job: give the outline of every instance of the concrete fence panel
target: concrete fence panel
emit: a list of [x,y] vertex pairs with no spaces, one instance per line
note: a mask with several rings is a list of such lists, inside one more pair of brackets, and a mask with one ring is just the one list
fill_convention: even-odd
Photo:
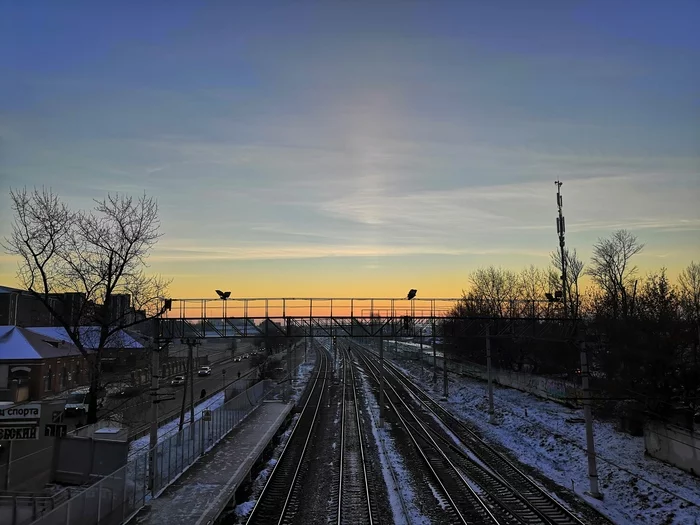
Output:
[[680,427],[656,421],[646,421],[644,429],[645,450],[648,454],[654,457],[688,472],[698,474],[700,473],[700,435]]

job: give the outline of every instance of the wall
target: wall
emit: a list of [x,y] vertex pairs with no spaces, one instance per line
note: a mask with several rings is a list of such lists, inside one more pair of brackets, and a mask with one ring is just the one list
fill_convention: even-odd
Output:
[[9,441],[2,441],[5,452],[0,460],[0,490],[25,491],[40,491],[50,480],[56,438],[44,436],[45,425],[52,422],[54,412],[61,414],[65,403],[61,401],[43,401],[42,406],[39,433],[39,439],[33,440],[17,440],[12,442],[10,475],[8,486],[7,465],[7,460],[10,459]]
[[112,473],[126,465],[129,446],[126,439],[119,441],[69,435],[59,440],[53,482],[79,485],[90,482]]
[[[80,356],[66,357],[47,359],[39,366],[32,367],[32,399],[40,399],[44,396],[65,391],[69,391],[88,384],[89,373],[88,372],[88,365],[84,357]],[[45,391],[45,380],[50,366],[52,374],[50,390]],[[64,365],[67,370],[67,376],[65,388],[62,388],[61,381],[61,375]],[[80,375],[76,374],[77,367],[80,371]]]
[[[498,384],[533,394],[539,397],[566,404],[579,405],[583,396],[582,389],[576,384],[559,379],[533,375],[528,373],[511,371],[492,368],[492,379]],[[465,375],[476,377],[483,380],[488,380],[487,367],[475,364],[452,363],[448,361],[448,370]],[[441,367],[441,359],[437,364]]]
[[688,472],[700,474],[700,435],[696,432],[691,432],[682,428],[656,421],[647,421],[644,430],[645,451],[651,456],[673,465]]
[[[542,398],[569,405],[580,405],[583,395],[581,387],[574,383],[560,379],[500,369],[492,367],[492,379],[497,384],[533,394]],[[448,360],[447,365],[450,372],[473,377],[486,381],[488,377],[486,366],[473,363],[458,363]],[[402,343],[399,343],[399,356],[407,356],[414,361],[419,358],[419,352],[415,352],[415,348],[405,345],[403,351],[401,347]],[[443,369],[443,358],[438,351],[436,362],[438,368]],[[432,355],[425,354],[425,363],[432,367],[433,359]],[[385,349],[393,354],[393,343],[389,343]],[[430,347],[426,344],[424,352],[429,352]]]

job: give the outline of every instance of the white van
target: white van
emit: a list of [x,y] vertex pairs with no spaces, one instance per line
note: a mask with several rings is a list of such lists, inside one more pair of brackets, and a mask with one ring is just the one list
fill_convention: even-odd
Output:
[[[89,406],[90,398],[89,389],[85,388],[71,392],[66,400],[64,410],[67,417],[76,416],[83,416],[87,414]],[[102,404],[102,399],[105,395],[103,390],[99,396],[98,394],[98,408],[100,408]]]

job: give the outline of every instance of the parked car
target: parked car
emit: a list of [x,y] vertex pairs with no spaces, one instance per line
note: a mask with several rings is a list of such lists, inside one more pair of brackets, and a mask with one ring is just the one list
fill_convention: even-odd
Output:
[[170,384],[173,386],[180,386],[185,384],[185,377],[183,376],[176,376],[171,380]]
[[209,366],[201,366],[198,372],[199,377],[200,376],[207,376],[211,375],[212,371],[211,367]]

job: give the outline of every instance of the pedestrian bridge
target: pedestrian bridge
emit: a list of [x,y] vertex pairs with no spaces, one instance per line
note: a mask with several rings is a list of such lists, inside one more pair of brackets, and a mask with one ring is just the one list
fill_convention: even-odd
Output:
[[241,338],[307,336],[326,337],[390,337],[417,338],[422,336],[445,337],[519,337],[550,338],[554,340],[570,339],[576,328],[576,322],[561,317],[561,304],[548,301],[527,301],[521,300],[477,301],[461,298],[234,298],[226,296],[216,299],[168,299],[164,314],[159,321],[159,336],[166,339],[189,338]]

